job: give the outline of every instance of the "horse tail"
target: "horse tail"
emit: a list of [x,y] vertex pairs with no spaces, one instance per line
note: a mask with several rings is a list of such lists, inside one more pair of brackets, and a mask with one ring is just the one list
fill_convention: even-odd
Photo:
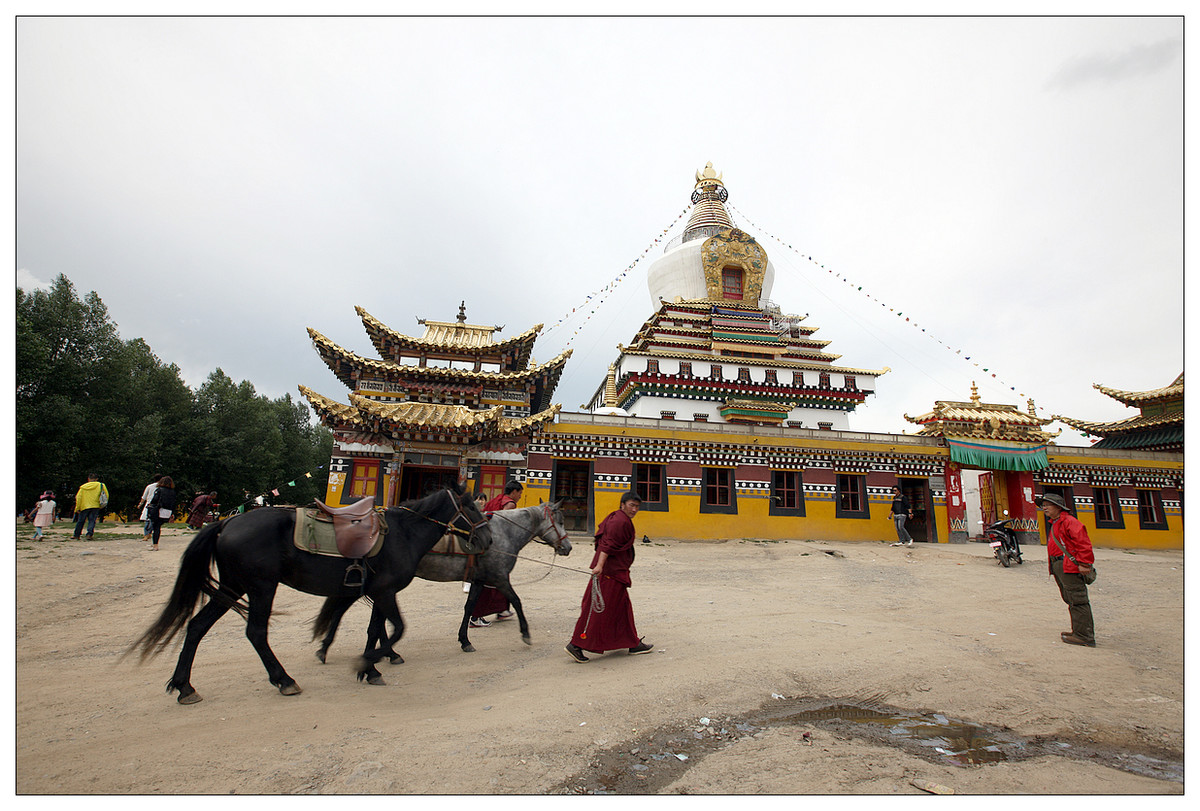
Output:
[[216,522],[203,527],[187,547],[181,557],[179,571],[172,593],[157,620],[120,656],[121,660],[140,647],[140,659],[144,661],[162,652],[190,619],[201,595],[207,595],[211,598],[230,598],[220,594],[218,584],[210,573],[217,539],[225,522]]
[[[334,615],[339,614],[338,619],[345,614],[344,610],[339,613],[336,608],[338,601],[331,596],[325,599],[318,614],[314,619],[312,625],[313,640],[324,635],[333,627]],[[362,598],[367,604],[371,604],[371,598],[364,594]]]

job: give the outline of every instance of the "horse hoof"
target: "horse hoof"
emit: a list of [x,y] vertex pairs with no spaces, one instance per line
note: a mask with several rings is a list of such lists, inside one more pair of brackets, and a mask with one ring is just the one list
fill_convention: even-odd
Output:
[[178,704],[187,705],[198,703],[204,699],[196,692],[194,691],[186,695],[180,695],[177,699]]
[[316,652],[316,657],[322,664],[326,664],[326,653],[323,649]]
[[399,664],[405,663],[403,657],[397,654],[390,658],[390,664],[394,665]]
[[472,644],[468,643],[469,644],[462,645],[462,652],[475,652],[476,650]]
[[280,687],[279,690],[281,694],[286,696],[297,695],[302,692],[301,688],[295,682]]
[[522,637],[522,641],[527,645],[532,645],[531,637],[528,635],[523,635]]
[[387,684],[381,675],[373,675],[367,677],[367,682],[372,685],[378,685],[382,686]]

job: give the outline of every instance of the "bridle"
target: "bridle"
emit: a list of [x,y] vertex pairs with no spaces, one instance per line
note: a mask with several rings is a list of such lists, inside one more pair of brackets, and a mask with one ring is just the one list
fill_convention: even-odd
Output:
[[[551,503],[542,503],[541,510],[543,518],[548,521],[557,535],[555,539],[549,539],[539,531],[537,523],[531,529],[521,528],[530,533],[526,543],[536,537],[550,546],[557,552],[561,552],[563,542],[569,539],[567,533],[559,526],[559,522],[555,519]],[[497,511],[493,513],[493,518],[498,517],[520,526],[519,522],[514,518],[505,515],[505,511]]]
[[[466,502],[458,499],[451,490],[447,488],[443,491],[450,497],[456,508],[456,512],[448,521],[444,522],[420,513],[405,506],[400,506],[400,509],[407,511],[424,519],[443,527],[449,533],[465,539],[469,541],[480,528],[487,526],[488,519],[483,515],[479,521],[474,521],[466,512],[464,508]],[[455,524],[461,518],[469,524],[469,530],[460,527]]]

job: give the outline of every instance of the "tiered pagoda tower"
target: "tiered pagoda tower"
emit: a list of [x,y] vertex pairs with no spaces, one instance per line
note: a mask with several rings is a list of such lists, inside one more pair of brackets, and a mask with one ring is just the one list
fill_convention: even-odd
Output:
[[356,310],[380,358],[366,358],[345,349],[315,330],[307,330],[319,355],[350,392],[346,405],[300,385],[299,390],[335,436],[326,501],[337,506],[370,496],[386,507],[456,482],[471,479],[490,496],[502,491],[506,478],[523,475],[529,436],[539,425],[552,420],[562,406],[550,402],[571,349],[540,366],[532,358],[532,348],[542,324],[504,341],[495,336],[503,327],[466,324],[465,301],[454,323],[417,319],[425,329],[420,338],[396,332],[358,306]]
[[817,328],[806,325],[804,316],[786,315],[769,298],[775,272],[765,250],[749,235],[736,227],[725,208],[728,193],[710,163],[696,175],[692,214],[681,236],[670,243],[648,271],[648,285],[656,309],[628,346],[618,345],[619,357],[586,408],[595,413],[684,420],[832,429],[848,429],[848,415],[875,389],[875,379],[887,371],[833,365],[840,356],[824,351],[829,342],[812,338]]
[[1171,384],[1159,389],[1135,392],[1114,389],[1097,384],[1092,385],[1102,393],[1128,406],[1141,409],[1139,415],[1122,420],[1110,422],[1092,422],[1055,415],[1053,419],[1058,419],[1086,435],[1102,437],[1093,447],[1182,453],[1184,448],[1184,376],[1182,372]]

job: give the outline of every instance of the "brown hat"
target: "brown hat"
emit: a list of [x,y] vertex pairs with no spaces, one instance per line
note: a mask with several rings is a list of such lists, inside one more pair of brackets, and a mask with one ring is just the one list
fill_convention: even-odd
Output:
[[1053,493],[1046,494],[1033,497],[1036,505],[1040,508],[1043,506],[1043,502],[1047,502],[1056,506],[1061,510],[1066,511],[1070,511],[1062,497]]

